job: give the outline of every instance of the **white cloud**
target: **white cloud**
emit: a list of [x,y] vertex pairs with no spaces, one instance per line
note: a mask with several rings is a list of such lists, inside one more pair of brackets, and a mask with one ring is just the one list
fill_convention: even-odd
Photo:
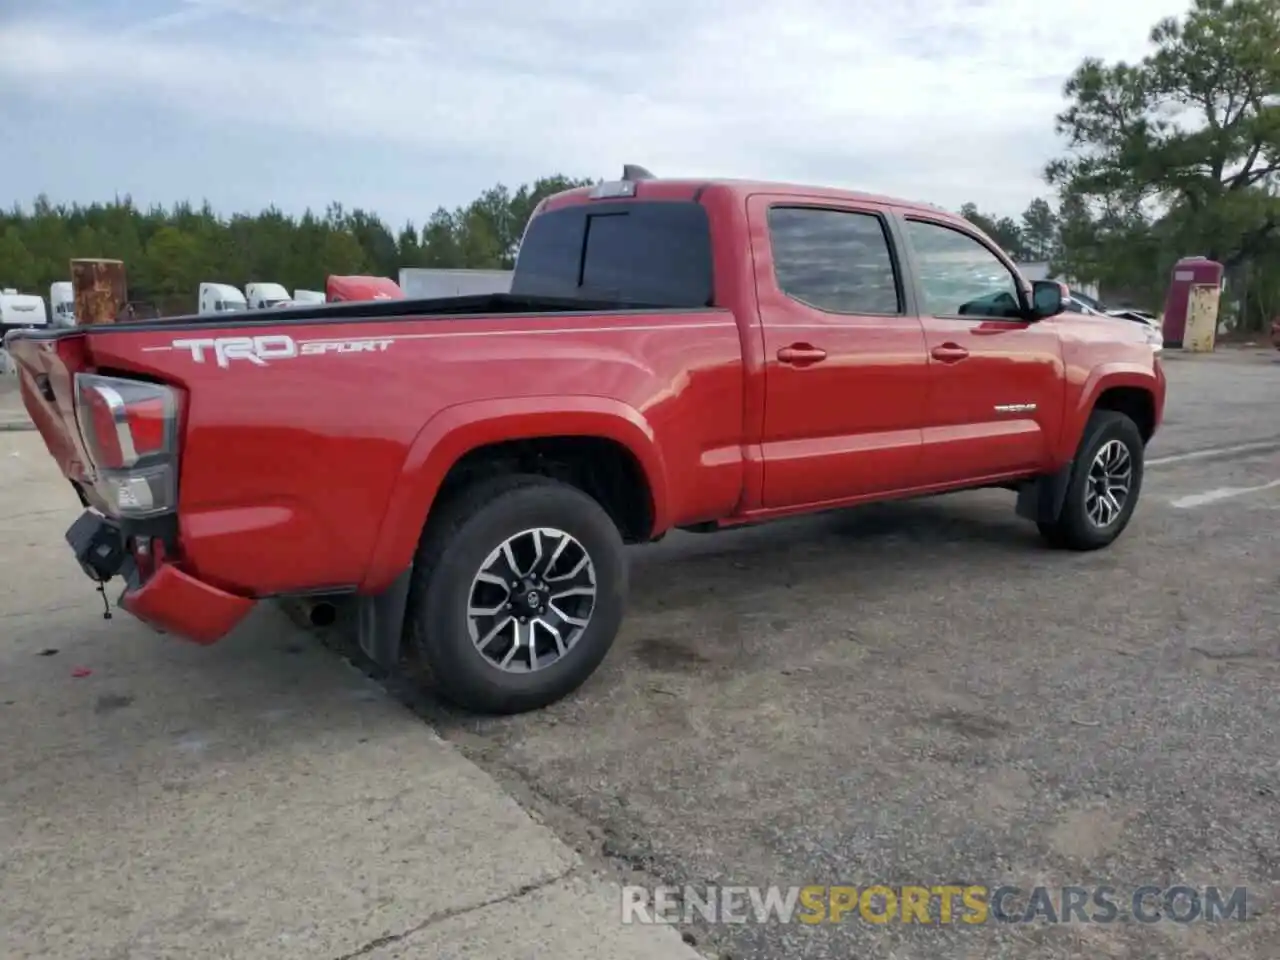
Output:
[[164,15],[113,32],[45,19],[0,24],[0,83],[54,102],[92,92],[137,98],[222,123],[271,122],[286,130],[337,133],[367,141],[371,150],[408,147],[467,155],[477,172],[522,169],[531,177],[554,170],[607,177],[625,162],[639,162],[661,174],[728,175],[838,184],[957,206],[966,200],[1011,213],[1045,189],[1038,174],[1057,147],[1052,128],[1062,82],[1083,56],[1135,59],[1145,51],[1147,31],[1156,20],[1182,8],[1168,0],[1067,0],[1048,7],[1030,0],[900,0],[886,3],[810,0],[756,7],[728,0],[546,0],[545,7],[508,0],[188,0]]

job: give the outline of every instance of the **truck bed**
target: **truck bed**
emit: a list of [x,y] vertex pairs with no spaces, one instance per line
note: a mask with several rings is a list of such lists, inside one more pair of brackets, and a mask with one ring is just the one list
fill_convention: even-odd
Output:
[[662,463],[644,465],[671,481],[672,497],[657,492],[653,508],[659,523],[688,523],[731,512],[743,485],[744,380],[739,327],[732,312],[722,309],[647,309],[595,301],[494,294],[459,298],[359,303],[114,324],[10,338],[28,411],[67,476],[83,490],[89,489],[74,405],[75,374],[88,372],[171,385],[180,392],[181,452],[177,516],[186,566],[223,591],[261,595],[329,587],[383,588],[410,561],[430,499],[455,459],[473,445],[518,441],[521,436],[602,437],[639,450],[661,450]]

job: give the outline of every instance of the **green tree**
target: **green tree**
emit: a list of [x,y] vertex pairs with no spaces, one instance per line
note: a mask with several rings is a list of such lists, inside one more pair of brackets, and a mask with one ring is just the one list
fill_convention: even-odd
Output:
[[1042,198],[1036,198],[1028,206],[1021,216],[1021,235],[1028,257],[1033,260],[1040,261],[1051,260],[1056,252],[1058,225],[1057,216],[1048,202]]
[[455,221],[458,234],[458,243],[464,264],[469,267],[484,269],[499,269],[505,266],[511,224],[493,214],[500,212],[479,201],[467,209]]
[[420,263],[422,267],[439,268],[457,268],[466,265],[460,243],[460,225],[455,222],[455,216],[441,206],[430,216],[422,232]]
[[10,224],[0,232],[0,287],[11,287],[23,290],[31,290],[38,285],[37,261],[25,245],[21,230]]
[[178,226],[166,225],[156,232],[147,245],[145,258],[139,273],[144,285],[153,295],[171,297],[195,291],[202,279],[205,269],[198,240],[193,234],[184,232]]
[[375,273],[396,278],[400,267],[511,268],[528,218],[547,195],[588,182],[555,174],[512,189],[498,184],[469,204],[452,211],[441,208],[431,215],[421,233],[410,222],[396,234],[374,213],[333,203],[321,215],[308,211],[296,218],[272,207],[260,212],[219,216],[207,202],[141,209],[127,196],[89,205],[56,205],[42,194],[27,211],[19,206],[0,213],[0,283],[43,294],[54,281],[69,279],[69,260],[80,257],[109,257],[125,261],[131,300],[153,300],[167,310],[193,310],[200,281],[228,282],[240,286],[253,281],[276,281],[288,288],[322,289],[327,275]]
[[367,272],[369,260],[367,253],[353,234],[335,230],[329,232],[324,239],[319,264],[324,275],[359,275]]
[[396,277],[402,262],[402,255],[395,237],[377,216],[362,210],[356,209],[348,216],[343,228],[352,235],[364,252],[364,257],[374,271],[381,275]]
[[412,222],[407,222],[397,238],[397,247],[401,267],[414,267],[419,266],[422,253],[418,231]]
[[1046,178],[1063,196],[1087,207],[1094,225],[1091,247],[1068,244],[1061,255],[1078,276],[1091,268],[1095,280],[1122,273],[1132,279],[1145,271],[1151,283],[1180,256],[1197,253],[1221,261],[1232,271],[1269,254],[1280,223],[1280,0],[1194,0],[1184,17],[1161,20],[1151,31],[1152,52],[1137,63],[1106,64],[1094,57],[1084,61],[1064,87],[1069,106],[1057,117],[1059,131],[1068,139],[1068,155],[1047,165]]
[[960,210],[961,216],[976,226],[1016,260],[1026,259],[1026,251],[1021,229],[1010,217],[997,217],[983,213],[972,203],[965,203]]

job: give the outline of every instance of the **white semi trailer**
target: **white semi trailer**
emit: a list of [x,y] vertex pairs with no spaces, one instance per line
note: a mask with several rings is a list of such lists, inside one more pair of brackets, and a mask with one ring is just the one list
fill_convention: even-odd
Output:
[[399,274],[399,285],[407,299],[436,298],[510,292],[512,271],[495,270],[459,269],[403,268]]

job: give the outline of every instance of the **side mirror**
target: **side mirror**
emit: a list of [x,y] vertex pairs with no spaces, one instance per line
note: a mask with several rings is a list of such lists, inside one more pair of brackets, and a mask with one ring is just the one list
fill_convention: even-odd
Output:
[[1032,285],[1032,311],[1034,319],[1042,319],[1058,315],[1066,309],[1066,302],[1069,296],[1069,289],[1065,284],[1051,280],[1035,281]]

